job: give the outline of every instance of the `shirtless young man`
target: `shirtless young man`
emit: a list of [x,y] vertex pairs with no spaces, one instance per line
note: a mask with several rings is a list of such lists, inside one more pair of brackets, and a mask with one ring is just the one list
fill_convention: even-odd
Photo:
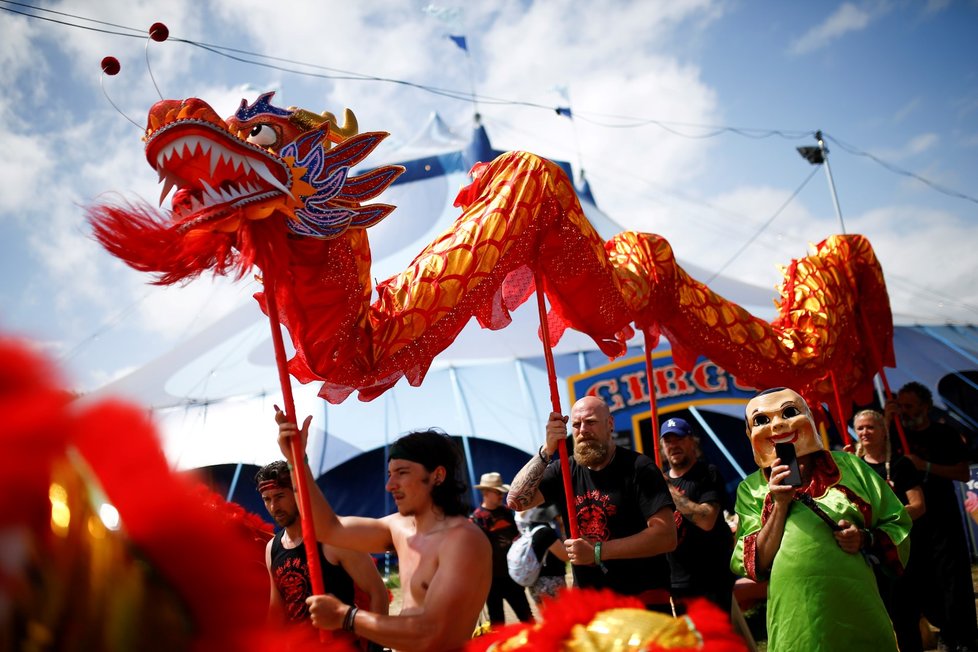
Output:
[[296,472],[304,472],[311,496],[316,535],[334,546],[375,553],[394,550],[398,557],[404,604],[399,615],[390,616],[352,608],[329,595],[312,596],[307,600],[313,624],[324,629],[344,628],[383,646],[405,651],[440,651],[460,649],[472,636],[491,584],[491,546],[484,534],[467,518],[468,508],[463,499],[468,490],[460,472],[461,460],[456,445],[447,435],[434,431],[414,432],[400,438],[390,447],[387,489],[394,499],[398,512],[379,519],[360,517],[337,517],[316,484],[306,463],[296,468],[291,454],[290,437],[301,436],[304,447],[311,417],[306,418],[301,428],[287,421],[283,412],[276,412],[281,450]]

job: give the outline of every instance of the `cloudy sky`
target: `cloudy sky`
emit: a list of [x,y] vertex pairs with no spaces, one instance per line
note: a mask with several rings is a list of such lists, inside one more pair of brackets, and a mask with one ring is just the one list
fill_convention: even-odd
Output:
[[[92,389],[155,357],[249,298],[255,284],[200,280],[182,288],[158,289],[105,253],[89,238],[83,207],[111,196],[158,198],[156,177],[143,157],[139,131],[112,108],[99,90],[99,60],[110,54],[122,60],[122,73],[104,81],[112,100],[138,124],[157,97],[144,58],[145,29],[156,20],[168,24],[172,39],[148,48],[154,77],[166,98],[201,97],[228,116],[242,99],[276,89],[278,104],[357,113],[361,129],[390,131],[389,147],[408,142],[433,111],[464,135],[477,109],[497,149],[523,149],[570,161],[585,172],[599,205],[624,227],[662,234],[683,260],[770,288],[780,280],[779,268],[840,227],[824,170],[805,163],[794,148],[814,144],[814,131],[824,131],[846,231],[868,235],[884,267],[897,322],[978,322],[978,39],[978,4],[973,0],[791,3],[738,0],[679,0],[638,2],[497,0],[491,3],[432,4],[428,1],[282,2],[227,0],[0,2],[0,274],[0,331],[28,336],[63,365],[73,388]],[[243,63],[187,41],[234,49],[222,51],[263,64]],[[465,35],[468,53],[447,36]],[[572,108],[573,120],[557,115],[557,106]]]

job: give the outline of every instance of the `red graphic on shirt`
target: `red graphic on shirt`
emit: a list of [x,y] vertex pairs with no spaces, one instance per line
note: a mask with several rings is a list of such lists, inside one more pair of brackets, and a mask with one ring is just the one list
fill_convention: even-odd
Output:
[[309,575],[305,560],[297,557],[291,557],[275,570],[275,583],[283,601],[290,621],[300,621],[309,618],[308,606],[305,601],[311,594],[311,590],[308,579]]
[[608,519],[617,513],[617,506],[610,503],[610,496],[603,494],[596,490],[592,490],[575,497],[577,517],[581,537],[593,541],[606,541],[610,539],[610,532],[608,528]]
[[681,543],[685,537],[686,533],[686,520],[682,513],[678,510],[674,510],[674,519],[677,530],[677,545]]

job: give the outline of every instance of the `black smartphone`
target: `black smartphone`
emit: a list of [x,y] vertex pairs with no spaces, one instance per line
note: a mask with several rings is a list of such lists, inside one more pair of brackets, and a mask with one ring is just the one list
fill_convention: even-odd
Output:
[[776,454],[780,459],[781,464],[789,466],[789,474],[782,484],[794,487],[800,487],[802,483],[794,444],[789,441],[784,443],[775,443]]

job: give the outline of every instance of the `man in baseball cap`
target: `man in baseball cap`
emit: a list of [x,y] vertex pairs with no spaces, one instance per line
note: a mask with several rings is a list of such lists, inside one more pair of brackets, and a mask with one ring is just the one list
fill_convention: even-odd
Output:
[[688,421],[674,416],[660,426],[660,444],[664,459],[668,461],[668,469],[664,472],[675,504],[678,544],[675,551],[667,555],[671,569],[671,587],[673,596],[679,603],[694,597],[706,597],[728,613],[731,608],[734,577],[727,564],[733,549],[733,536],[722,515],[723,506],[730,504],[725,484],[716,467],[702,460],[699,440]]

